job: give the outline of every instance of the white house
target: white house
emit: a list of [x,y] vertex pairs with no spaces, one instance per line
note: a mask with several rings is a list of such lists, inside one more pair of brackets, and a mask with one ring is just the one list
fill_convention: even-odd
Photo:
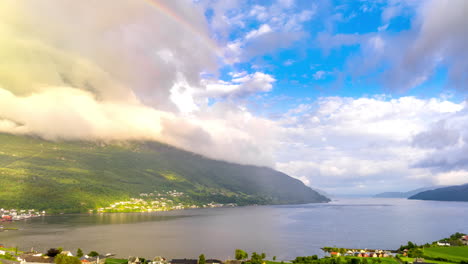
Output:
[[445,242],[437,242],[437,245],[440,246],[450,246],[450,244]]

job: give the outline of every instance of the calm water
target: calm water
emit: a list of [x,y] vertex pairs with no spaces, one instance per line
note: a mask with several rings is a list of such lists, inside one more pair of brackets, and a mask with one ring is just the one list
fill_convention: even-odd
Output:
[[75,251],[79,246],[86,252],[93,250],[103,253],[117,253],[121,257],[132,255],[151,257],[158,255],[169,257],[196,257],[203,252],[208,257],[224,258],[233,257],[233,249],[240,248],[250,251],[264,252],[270,257],[275,255],[284,260],[303,255],[321,254],[320,247],[328,246],[394,249],[409,240],[418,243],[433,241],[456,232],[468,232],[468,203],[447,202],[414,201],[398,199],[343,199],[327,204],[317,204],[286,206],[267,206],[186,210],[160,213],[87,215],[67,215],[46,217],[10,224],[20,228],[20,231],[0,232],[0,242],[8,246],[18,246],[24,249],[33,248],[42,252],[51,247],[62,247]]

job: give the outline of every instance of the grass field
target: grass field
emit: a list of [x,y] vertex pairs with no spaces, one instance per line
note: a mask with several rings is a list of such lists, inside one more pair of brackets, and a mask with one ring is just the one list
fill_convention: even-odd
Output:
[[468,260],[468,247],[466,246],[461,246],[455,247],[435,247],[425,248],[424,251],[424,255],[434,258],[439,257],[447,259],[451,261],[458,262],[462,260]]
[[107,258],[105,262],[105,264],[119,264],[128,263],[128,260],[126,259],[119,259]]
[[[442,264],[453,264],[453,262],[447,262],[431,260],[427,260],[425,261],[429,263]],[[401,257],[399,258],[403,261],[408,261],[406,262],[410,263],[414,262],[414,258],[405,257]]]

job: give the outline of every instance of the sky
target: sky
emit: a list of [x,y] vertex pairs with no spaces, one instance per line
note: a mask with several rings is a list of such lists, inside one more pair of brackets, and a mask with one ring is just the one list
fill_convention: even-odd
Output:
[[385,191],[405,191],[425,186],[468,183],[468,110],[466,99],[468,82],[468,2],[463,0],[399,1],[267,0],[263,1],[167,0],[61,0],[2,0],[0,4],[0,132],[39,136],[49,140],[157,140],[216,159],[239,163],[271,167],[301,180],[307,185],[334,194],[373,194]]

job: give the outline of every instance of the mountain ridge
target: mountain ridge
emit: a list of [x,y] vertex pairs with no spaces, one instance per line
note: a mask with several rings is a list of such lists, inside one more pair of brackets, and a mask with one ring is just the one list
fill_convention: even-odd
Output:
[[236,203],[240,205],[255,204],[285,204],[323,202],[329,202],[328,198],[321,195],[306,186],[300,181],[271,168],[237,164],[224,161],[214,160],[161,143],[149,141],[124,141],[106,142],[64,141],[54,142],[31,136],[22,136],[0,133],[0,184],[3,190],[0,194],[0,203],[3,207],[24,208],[31,208],[56,212],[82,212],[134,197],[146,192],[175,190],[185,192],[192,203],[218,202],[223,203]]
[[445,187],[446,186],[427,186],[429,187],[424,187],[412,190],[405,192],[385,192],[377,194],[372,197],[376,198],[408,198],[419,193],[424,191],[433,190],[438,188]]
[[421,192],[408,198],[414,200],[422,200],[445,201],[459,201],[468,202],[468,183],[466,184],[458,185],[445,187],[427,191]]

